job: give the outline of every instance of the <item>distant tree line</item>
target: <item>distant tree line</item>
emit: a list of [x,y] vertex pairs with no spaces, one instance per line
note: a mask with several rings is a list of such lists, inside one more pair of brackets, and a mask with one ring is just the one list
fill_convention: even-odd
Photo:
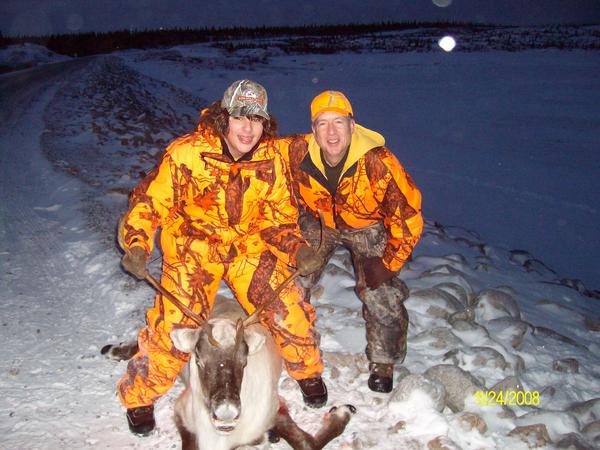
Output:
[[84,56],[134,48],[139,49],[156,48],[207,42],[246,39],[269,38],[288,36],[305,36],[342,37],[389,31],[396,31],[427,28],[445,29],[458,27],[475,30],[488,27],[487,25],[453,22],[386,22],[374,24],[316,25],[289,27],[285,26],[271,27],[266,26],[250,28],[246,27],[216,28],[212,27],[199,29],[181,28],[135,31],[125,30],[101,33],[58,34],[46,36],[30,36],[4,37],[0,31],[0,48],[10,45],[29,43],[41,45],[56,53],[71,56]]
[[460,51],[487,51],[491,50],[516,51],[546,48],[600,50],[600,25],[558,25],[521,27],[461,22],[414,22],[385,22],[374,24],[314,25],[290,27],[260,27],[204,28],[200,29],[182,28],[136,31],[125,30],[102,33],[56,34],[58,35],[6,37],[0,32],[0,48],[10,45],[28,43],[39,44],[56,53],[76,57],[98,54],[106,54],[117,50],[134,49],[165,48],[181,45],[211,42],[215,46],[232,52],[236,50],[275,47],[287,54],[300,53],[320,53],[324,54],[346,51],[422,52],[437,49],[437,41],[442,34],[449,34],[461,40]]

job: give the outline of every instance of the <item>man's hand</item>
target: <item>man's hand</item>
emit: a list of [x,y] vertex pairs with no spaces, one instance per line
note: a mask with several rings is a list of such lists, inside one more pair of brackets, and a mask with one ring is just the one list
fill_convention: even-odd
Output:
[[340,233],[338,229],[332,228],[325,226],[322,231],[323,239],[323,244],[330,244],[328,243],[334,244],[332,243],[338,244],[340,241]]
[[368,257],[363,259],[363,272],[365,276],[365,282],[368,288],[373,290],[376,289],[384,283],[394,277],[396,273],[389,270],[384,264],[382,258],[378,257]]
[[314,228],[309,230],[303,229],[301,234],[310,242],[321,242],[323,248],[333,246],[339,244],[341,237],[339,229],[331,228],[326,226],[321,229]]
[[298,250],[296,256],[296,266],[299,271],[301,276],[306,276],[311,274],[316,271],[322,266],[324,261],[322,256],[321,256],[311,247],[307,245],[302,245]]
[[145,279],[148,274],[147,265],[148,256],[145,250],[139,246],[135,246],[126,251],[121,261],[122,267],[128,272],[133,275],[138,279],[141,280]]

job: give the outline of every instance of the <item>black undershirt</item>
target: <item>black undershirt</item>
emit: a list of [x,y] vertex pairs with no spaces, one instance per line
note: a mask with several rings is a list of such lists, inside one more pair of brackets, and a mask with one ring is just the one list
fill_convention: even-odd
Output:
[[236,159],[232,154],[224,138],[220,138],[224,156],[225,155],[232,159],[231,160],[235,162],[240,161],[251,161],[253,154],[261,143],[260,139],[250,151],[244,154],[240,157]]
[[327,162],[324,157],[323,151],[320,149],[320,154],[323,164],[325,171],[325,176],[327,180],[327,186],[326,186],[330,193],[334,196],[338,185],[343,168],[348,156],[348,151],[346,151],[344,156],[340,162],[336,165],[332,167]]

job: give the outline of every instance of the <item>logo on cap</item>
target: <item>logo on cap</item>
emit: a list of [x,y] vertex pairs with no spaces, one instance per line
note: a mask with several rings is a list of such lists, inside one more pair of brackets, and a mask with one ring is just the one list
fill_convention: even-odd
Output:
[[226,91],[221,102],[221,107],[225,108],[231,116],[242,116],[257,115],[269,120],[269,115],[267,111],[267,104],[268,102],[266,90],[261,85],[250,80],[239,80],[230,85]]

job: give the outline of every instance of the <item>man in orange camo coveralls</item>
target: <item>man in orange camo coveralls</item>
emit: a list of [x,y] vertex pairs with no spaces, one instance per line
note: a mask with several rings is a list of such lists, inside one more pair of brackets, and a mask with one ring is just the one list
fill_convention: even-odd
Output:
[[[267,94],[262,86],[249,80],[241,80],[231,84],[221,100],[202,112],[197,132],[177,139],[168,147],[159,165],[134,191],[124,223],[123,239],[126,251],[121,263],[125,269],[141,280],[147,275],[147,259],[152,250],[156,229],[162,227],[160,244],[163,254],[162,285],[197,314],[207,316],[212,307],[220,282],[224,279],[245,311],[251,314],[291,273],[289,266],[296,266],[304,276],[320,266],[320,258],[301,236],[298,226],[298,210],[290,191],[287,167],[272,140],[276,132],[276,124],[267,111]],[[128,364],[127,372],[119,383],[118,394],[127,411],[127,417],[131,432],[146,436],[154,427],[153,403],[171,387],[189,357],[174,347],[169,334],[175,327],[193,327],[198,326],[160,293],[147,314],[147,323],[138,336],[139,351]],[[318,346],[319,337],[313,325],[315,313],[312,306],[304,301],[304,289],[298,284],[285,289],[261,320],[274,337],[289,373],[299,384],[307,406],[320,407],[327,402],[327,391],[321,377],[323,367]]]
[[294,191],[299,201],[301,230],[309,242],[318,242],[320,233],[319,211],[323,213],[326,225],[324,242],[320,252],[323,256],[323,266],[302,280],[306,287],[312,287],[318,280],[326,264],[339,244],[350,250],[356,277],[356,292],[363,305],[367,341],[366,354],[370,364],[369,388],[374,391],[387,393],[393,389],[393,368],[395,363],[404,361],[409,318],[403,303],[408,296],[408,288],[397,275],[404,263],[410,256],[422,233],[421,194],[412,179],[386,145],[383,136],[356,123],[351,104],[343,93],[336,91],[325,91],[315,97],[311,104],[312,134],[279,140],[279,144],[289,161]]

